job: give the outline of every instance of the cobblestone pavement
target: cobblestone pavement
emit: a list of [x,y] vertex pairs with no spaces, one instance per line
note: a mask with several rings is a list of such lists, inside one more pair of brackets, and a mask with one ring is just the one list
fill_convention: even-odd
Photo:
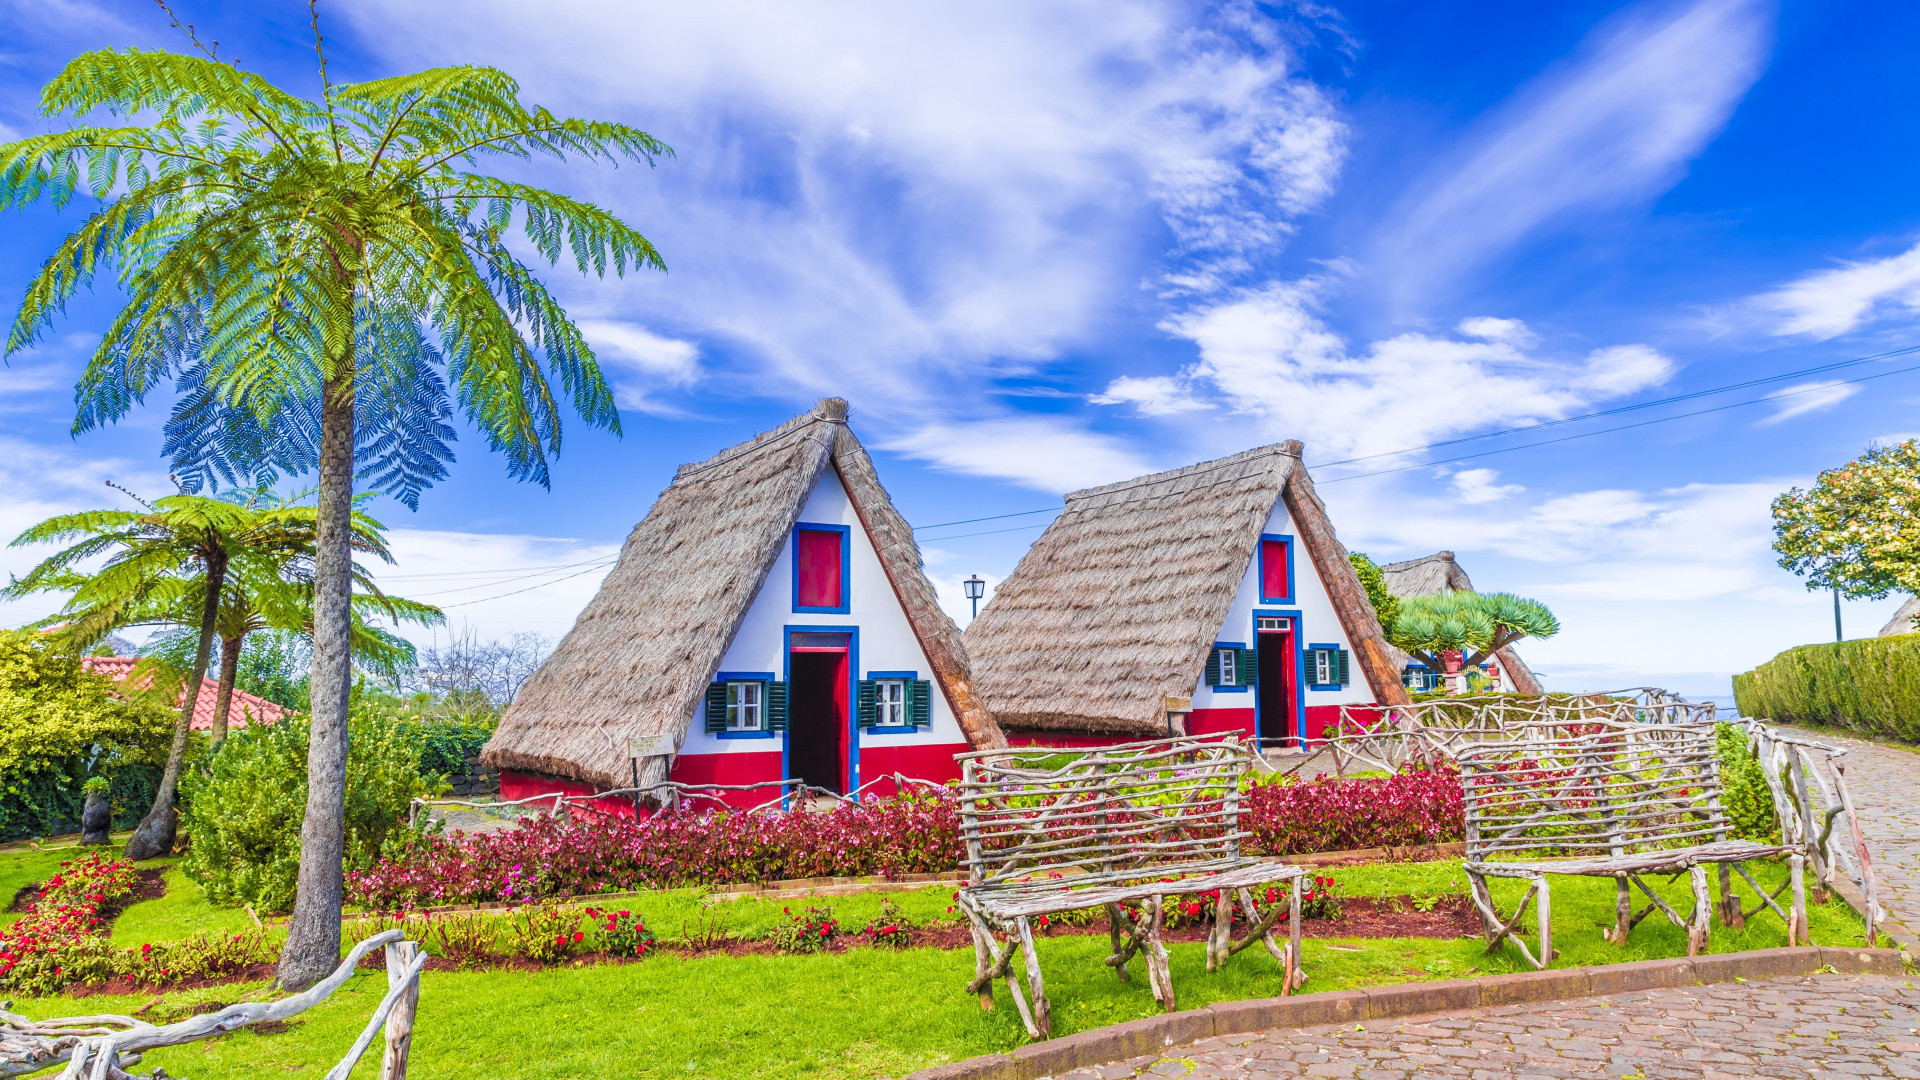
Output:
[[1920,991],[1910,979],[1867,975],[1816,975],[1489,1008],[1417,1018],[1219,1037],[1154,1056],[1066,1073],[1060,1080],[1261,1080],[1272,1077],[1352,1077],[1358,1080],[1580,1078],[1735,1080],[1751,1077],[1920,1077]]
[[1829,729],[1797,729],[1810,738],[1848,750],[1841,762],[1846,768],[1848,785],[1874,864],[1881,906],[1909,930],[1920,934],[1920,752],[1832,734]]

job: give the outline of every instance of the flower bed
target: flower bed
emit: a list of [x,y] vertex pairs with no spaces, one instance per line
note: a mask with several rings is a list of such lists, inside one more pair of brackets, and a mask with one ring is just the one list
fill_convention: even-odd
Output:
[[75,978],[75,967],[96,967],[111,949],[99,934],[102,911],[131,897],[138,874],[132,863],[108,860],[96,852],[83,859],[60,863],[61,871],[43,883],[28,915],[0,931],[0,988],[38,995],[55,991]]
[[1242,811],[1242,827],[1254,834],[1256,851],[1279,856],[1382,847],[1423,845],[1457,841],[1464,839],[1463,794],[1457,771],[1405,771],[1390,777],[1346,780],[1323,778],[1305,783],[1267,783],[1250,786]]
[[[451,904],[517,902],[636,889],[735,884],[821,876],[895,876],[955,870],[963,856],[955,799],[950,792],[841,806],[830,812],[748,814],[731,812],[655,816],[642,821],[596,816],[571,822],[548,816],[531,819],[512,831],[479,835],[429,836],[369,869],[347,874],[349,901],[375,910],[396,911]],[[1250,784],[1242,817],[1257,853],[1288,855],[1330,850],[1427,844],[1459,840],[1463,834],[1462,797],[1456,773],[1412,772],[1387,778]]]
[[821,876],[892,876],[953,870],[960,850],[958,818],[952,796],[911,795],[889,800],[842,806],[832,811],[756,814],[722,812],[657,816],[639,821],[599,816],[568,822],[549,816],[534,818],[508,833],[427,837],[370,869],[347,874],[349,900],[376,910],[406,910],[437,905],[537,899],[639,889],[729,884]]

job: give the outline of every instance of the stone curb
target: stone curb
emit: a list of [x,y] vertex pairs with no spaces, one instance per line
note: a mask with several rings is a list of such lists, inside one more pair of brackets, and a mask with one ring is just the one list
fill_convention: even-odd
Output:
[[1900,953],[1890,949],[1842,949],[1806,946],[1451,980],[1233,1002],[1136,1020],[1020,1047],[1007,1054],[992,1054],[912,1072],[904,1080],[1041,1080],[1067,1071],[1162,1052],[1169,1047],[1225,1035],[1389,1019],[1483,1007],[1540,1002],[1713,983],[1813,974],[1824,966],[1846,974],[1906,974]]

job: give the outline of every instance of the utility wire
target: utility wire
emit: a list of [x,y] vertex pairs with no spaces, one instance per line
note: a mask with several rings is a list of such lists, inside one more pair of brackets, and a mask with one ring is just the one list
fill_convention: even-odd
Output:
[[[1574,416],[1429,443],[1418,446],[1315,464],[1313,470],[1418,452],[1570,424],[1815,375],[1823,374],[1919,352],[1920,346],[1909,346],[1876,354],[1652,400]],[[1476,454],[1453,457],[1319,481],[1329,483],[1412,470],[1512,451],[1552,445],[1585,437],[1622,431],[1815,392],[1832,385],[1847,385],[1917,370],[1910,367],[1856,379],[1826,383],[1798,391],[1769,395],[1729,405],[1654,420]],[[914,527],[915,533],[948,526],[1059,512],[1065,504],[1046,508]],[[1021,530],[1009,529],[926,538],[931,542]]]
[[543,588],[590,573],[604,567],[598,566],[590,566],[585,569],[558,579],[487,597],[452,604],[440,605],[443,610],[487,602]]

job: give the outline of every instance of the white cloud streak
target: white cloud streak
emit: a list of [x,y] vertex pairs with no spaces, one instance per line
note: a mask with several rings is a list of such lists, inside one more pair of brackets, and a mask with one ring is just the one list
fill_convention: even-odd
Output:
[[1463,157],[1448,164],[1388,225],[1372,263],[1407,297],[1443,286],[1549,223],[1579,213],[1644,201],[1667,189],[1719,131],[1763,69],[1771,46],[1773,3],[1768,0],[1697,0],[1691,3],[1640,4],[1596,27],[1574,57],[1522,88],[1469,139]]
[[1910,318],[1920,313],[1920,244],[1902,253],[1876,260],[1843,263],[1837,267],[1810,273],[1752,299],[1751,303],[1768,317],[1770,332],[1784,336],[1803,335],[1821,341],[1842,335],[1872,321],[1898,316]]
[[1154,471],[1154,467],[1120,440],[1040,417],[933,424],[880,445],[905,457],[929,462],[937,468],[954,473],[1001,478],[1054,494],[1129,478]]
[[[1519,320],[1468,320],[1480,336],[1469,340],[1410,332],[1374,342],[1355,352],[1319,318],[1316,310],[1327,281],[1312,279],[1268,285],[1166,321],[1163,328],[1198,345],[1200,359],[1180,376],[1189,382],[1206,381],[1239,412],[1256,417],[1263,437],[1305,439],[1310,460],[1392,451],[1487,426],[1564,416],[1593,401],[1618,396],[1664,381],[1674,371],[1671,361],[1646,345],[1627,345],[1596,349],[1580,360],[1545,359],[1519,346],[1533,337]],[[1124,396],[1110,387],[1108,397]]]
[[1781,402],[1776,412],[1758,421],[1755,426],[1770,426],[1801,416],[1826,411],[1855,395],[1863,388],[1859,385],[1840,382],[1822,382],[1794,385],[1768,397]]

